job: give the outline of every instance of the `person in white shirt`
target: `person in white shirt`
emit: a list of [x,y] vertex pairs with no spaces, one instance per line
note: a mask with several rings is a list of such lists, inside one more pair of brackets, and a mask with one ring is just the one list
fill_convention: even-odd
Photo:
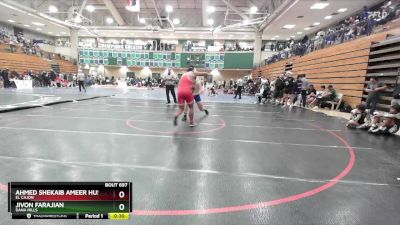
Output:
[[17,39],[13,34],[12,36],[10,36],[9,40],[11,54],[12,53],[16,52]]
[[170,104],[170,98],[169,93],[171,92],[172,95],[175,103],[176,105],[177,101],[175,91],[175,83],[177,79],[177,77],[173,71],[169,68],[168,68],[163,75],[162,79],[163,78],[165,82],[166,92],[167,100],[167,104]]
[[83,88],[86,93],[85,85],[84,87],[85,74],[82,72],[83,71],[79,69],[78,72],[77,77],[79,89],[79,92],[81,92],[81,87]]
[[234,99],[236,99],[236,98],[239,94],[239,99],[241,99],[242,90],[243,86],[243,81],[240,77],[237,81],[237,87]]

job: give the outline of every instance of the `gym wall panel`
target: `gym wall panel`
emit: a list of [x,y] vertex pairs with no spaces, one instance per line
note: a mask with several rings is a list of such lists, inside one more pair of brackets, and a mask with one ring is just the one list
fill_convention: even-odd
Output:
[[224,64],[224,68],[227,69],[252,69],[253,67],[253,58],[254,54],[253,52],[245,53],[232,53],[226,52],[225,55]]

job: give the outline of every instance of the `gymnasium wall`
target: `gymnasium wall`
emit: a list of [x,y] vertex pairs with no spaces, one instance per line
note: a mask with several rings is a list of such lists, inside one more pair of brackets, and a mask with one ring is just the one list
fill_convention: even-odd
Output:
[[386,39],[387,35],[400,35],[400,28],[382,32],[366,37],[361,38],[341,44],[333,46],[313,52],[301,57],[295,57],[284,60],[268,65],[263,66],[258,70],[253,71],[253,76],[257,77],[260,70],[262,75],[271,79],[281,74],[286,70],[292,70],[296,76],[299,74],[306,74],[309,81],[315,85],[317,89],[322,85],[332,84],[339,93],[344,93],[344,100],[353,107],[361,102],[363,94],[364,84],[367,72],[371,42],[378,42]]

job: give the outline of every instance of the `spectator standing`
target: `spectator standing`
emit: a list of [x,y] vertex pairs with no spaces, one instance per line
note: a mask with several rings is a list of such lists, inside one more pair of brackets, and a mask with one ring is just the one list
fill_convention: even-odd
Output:
[[[301,84],[301,95],[302,103],[303,107],[305,107],[307,102],[307,97],[308,93],[307,92],[309,85],[309,83],[307,79],[305,74],[302,74],[301,79],[302,83]],[[300,105],[301,107],[301,104]]]
[[275,103],[280,104],[282,103],[283,91],[283,90],[285,86],[284,80],[285,78],[284,74],[282,74],[275,80],[274,85],[274,99]]

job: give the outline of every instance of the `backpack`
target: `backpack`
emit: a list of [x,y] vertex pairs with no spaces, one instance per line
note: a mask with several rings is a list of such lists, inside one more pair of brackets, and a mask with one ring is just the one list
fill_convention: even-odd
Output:
[[340,112],[345,112],[350,113],[352,109],[352,108],[349,104],[342,102],[340,106],[339,105]]

